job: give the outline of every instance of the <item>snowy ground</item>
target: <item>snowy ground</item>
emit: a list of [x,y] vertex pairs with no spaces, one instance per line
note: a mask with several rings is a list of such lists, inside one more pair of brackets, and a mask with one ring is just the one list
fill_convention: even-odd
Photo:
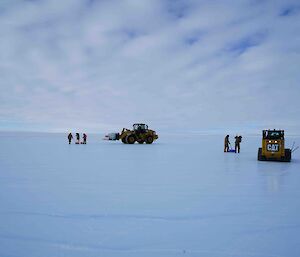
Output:
[[[9,134],[1,133],[0,138],[1,142],[0,157],[0,257],[77,257],[154,256],[165,257],[188,256],[223,257],[300,257],[300,151],[295,152],[292,163],[256,162],[257,150],[260,143],[260,137],[243,137],[241,154],[223,153],[223,136],[162,136],[154,145],[124,145],[119,142],[102,141],[100,136],[90,137],[87,145],[67,145],[66,135],[34,134]],[[300,138],[287,138],[287,145],[291,145],[294,140],[300,144]]]

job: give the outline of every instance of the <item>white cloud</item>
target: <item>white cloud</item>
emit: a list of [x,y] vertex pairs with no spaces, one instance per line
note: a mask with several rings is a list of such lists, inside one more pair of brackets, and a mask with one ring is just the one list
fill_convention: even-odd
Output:
[[134,122],[143,121],[162,129],[173,127],[179,129],[189,126],[198,129],[214,127],[224,127],[234,124],[266,126],[280,125],[300,126],[297,116],[300,110],[300,104],[298,100],[300,75],[297,69],[300,63],[299,6],[296,1],[233,1],[226,2],[222,1],[145,1],[132,0],[122,1],[68,1],[43,0],[39,1],[3,1],[0,5],[0,90],[0,128],[5,122],[5,128],[18,129],[20,123],[29,128],[41,127],[52,130],[78,128],[96,131],[126,126]]

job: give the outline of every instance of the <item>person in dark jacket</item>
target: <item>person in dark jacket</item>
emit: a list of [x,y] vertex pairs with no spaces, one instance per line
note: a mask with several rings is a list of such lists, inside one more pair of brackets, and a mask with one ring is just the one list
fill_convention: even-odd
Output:
[[70,133],[69,132],[68,137],[69,144],[71,144],[71,140],[73,139],[72,133]]
[[84,132],[83,134],[83,144],[86,144],[87,140],[87,136]]
[[76,141],[77,139],[76,144],[80,144],[80,137],[79,133],[76,133]]
[[236,136],[235,139],[235,152],[241,153],[240,152],[240,144],[242,140],[242,136]]
[[228,152],[229,150],[229,146],[230,144],[229,139],[229,135],[226,135],[225,139],[224,140],[224,152]]

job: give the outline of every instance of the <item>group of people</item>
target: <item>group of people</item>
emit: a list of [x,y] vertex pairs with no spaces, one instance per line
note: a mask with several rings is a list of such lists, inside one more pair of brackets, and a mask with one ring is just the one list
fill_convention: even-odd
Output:
[[[237,136],[239,135],[235,136],[235,149],[234,147],[235,152],[240,153],[240,144],[242,140],[242,136]],[[75,144],[86,144],[87,140],[87,136],[84,132],[82,136],[83,140],[84,141],[80,142],[80,135],[81,134],[77,133],[74,135],[76,136],[76,140]],[[229,139],[229,135],[226,135],[224,142],[224,152],[228,152],[230,151],[230,147],[228,146],[231,146]],[[69,132],[68,137],[69,144],[71,144],[73,137],[72,133],[70,133]]]
[[[240,144],[242,140],[242,136],[237,136],[239,135],[235,136],[235,147],[234,149],[235,153],[240,153]],[[229,139],[229,135],[226,135],[224,142],[224,152],[229,152],[230,150],[229,146],[231,146]]]
[[[84,141],[80,142],[80,135],[81,134],[77,133],[75,134],[76,138],[75,144],[86,144],[87,140],[87,136],[84,132],[82,136],[83,140]],[[71,142],[73,138],[73,136],[71,132],[70,134],[69,132],[68,137],[69,144],[71,144]]]

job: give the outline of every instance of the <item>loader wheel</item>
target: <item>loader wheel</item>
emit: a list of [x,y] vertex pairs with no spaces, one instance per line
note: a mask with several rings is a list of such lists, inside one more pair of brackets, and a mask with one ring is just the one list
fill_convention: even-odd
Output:
[[146,144],[152,144],[154,140],[152,136],[148,136],[146,139]]
[[126,137],[126,142],[127,140],[128,144],[134,144],[135,142],[135,137],[132,135],[130,135]]
[[291,149],[285,149],[285,154],[284,161],[286,162],[290,162],[291,160]]
[[257,159],[260,161],[263,161],[262,152],[262,148],[259,148],[258,151],[258,155]]
[[125,144],[127,144],[126,137],[124,137],[123,139],[122,137],[122,142]]

